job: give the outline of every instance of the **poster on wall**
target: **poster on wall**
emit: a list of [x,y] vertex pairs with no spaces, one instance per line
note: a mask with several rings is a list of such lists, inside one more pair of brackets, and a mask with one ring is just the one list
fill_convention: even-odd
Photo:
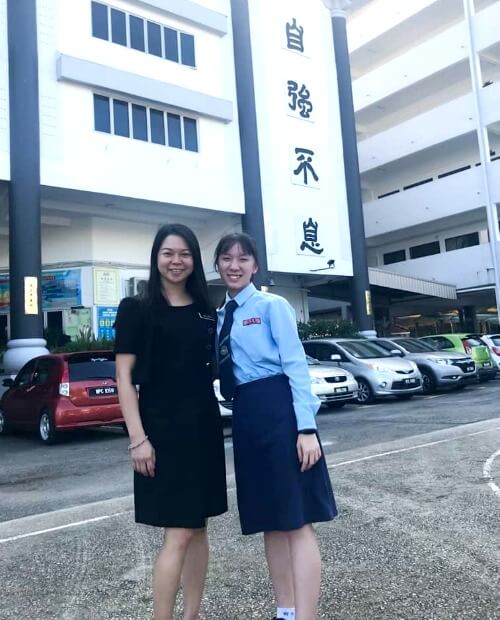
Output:
[[97,339],[101,339],[114,340],[115,332],[113,327],[116,319],[117,311],[117,306],[103,307],[97,307]]
[[113,306],[118,304],[120,300],[120,284],[119,271],[115,269],[99,268],[94,268],[93,272],[94,278],[94,304],[98,306]]
[[[68,269],[66,270],[51,270],[42,272],[41,285],[42,311],[57,310],[61,310],[81,305],[82,301],[81,292],[81,269]],[[10,310],[10,287],[8,274],[0,274],[0,313],[8,313]]]
[[63,310],[63,332],[73,340],[74,340],[82,333],[86,333],[92,329],[92,312],[91,308],[75,308],[67,310]]

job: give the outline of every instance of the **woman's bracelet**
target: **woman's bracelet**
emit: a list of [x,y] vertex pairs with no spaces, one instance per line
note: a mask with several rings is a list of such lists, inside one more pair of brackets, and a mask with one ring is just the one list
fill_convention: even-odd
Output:
[[128,447],[128,451],[130,451],[140,446],[148,440],[148,436],[146,435],[142,440],[134,444],[131,443]]

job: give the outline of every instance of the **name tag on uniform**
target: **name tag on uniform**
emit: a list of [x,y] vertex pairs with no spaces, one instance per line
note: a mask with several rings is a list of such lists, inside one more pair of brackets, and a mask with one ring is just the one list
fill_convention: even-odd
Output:
[[243,320],[243,326],[253,325],[257,324],[261,324],[261,318],[257,317],[253,317],[248,319]]

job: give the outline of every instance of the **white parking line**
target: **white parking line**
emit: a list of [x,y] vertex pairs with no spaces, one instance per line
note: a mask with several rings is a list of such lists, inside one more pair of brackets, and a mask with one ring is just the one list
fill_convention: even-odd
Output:
[[407,452],[423,448],[450,442],[458,440],[463,438],[470,437],[486,433],[490,433],[495,430],[500,430],[500,427],[495,427],[492,429],[484,430],[436,441],[416,445],[399,449],[371,455],[368,456],[341,462],[328,465],[328,469],[331,469],[350,464],[361,462],[395,454]]
[[[399,454],[446,443],[495,431],[500,429],[500,425],[489,429],[478,431],[436,441],[418,444],[413,446],[408,446],[403,448],[370,455],[349,460],[329,464],[327,469],[332,469],[352,464],[392,455]],[[57,531],[119,517],[132,512],[132,510],[123,510],[109,514],[69,523],[24,533],[0,539],[0,544],[2,544]],[[498,450],[488,458],[483,468],[483,476],[496,495],[500,498],[500,489],[491,479],[491,467],[495,458],[500,455],[500,450]],[[73,510],[78,507],[74,507],[70,509],[63,509],[59,511],[54,511],[54,514]],[[131,495],[120,498],[121,501],[131,499]],[[228,487],[228,491],[235,491],[234,487]],[[322,445],[329,445],[329,441]],[[46,513],[47,516],[53,513]],[[26,518],[21,518],[20,521]]]
[[488,485],[497,497],[500,498],[500,489],[494,482],[491,476],[491,469],[494,461],[500,454],[500,448],[488,458],[484,465],[483,470],[483,477],[487,482]]

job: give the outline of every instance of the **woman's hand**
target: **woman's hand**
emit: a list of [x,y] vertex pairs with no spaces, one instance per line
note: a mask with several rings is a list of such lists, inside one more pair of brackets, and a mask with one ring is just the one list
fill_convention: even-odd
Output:
[[321,451],[319,442],[316,434],[306,434],[298,432],[297,447],[298,458],[301,465],[301,473],[313,467],[318,462],[321,457]]
[[155,451],[148,439],[140,445],[130,450],[134,469],[136,472],[148,477],[154,477],[155,473],[155,466],[156,460]]

